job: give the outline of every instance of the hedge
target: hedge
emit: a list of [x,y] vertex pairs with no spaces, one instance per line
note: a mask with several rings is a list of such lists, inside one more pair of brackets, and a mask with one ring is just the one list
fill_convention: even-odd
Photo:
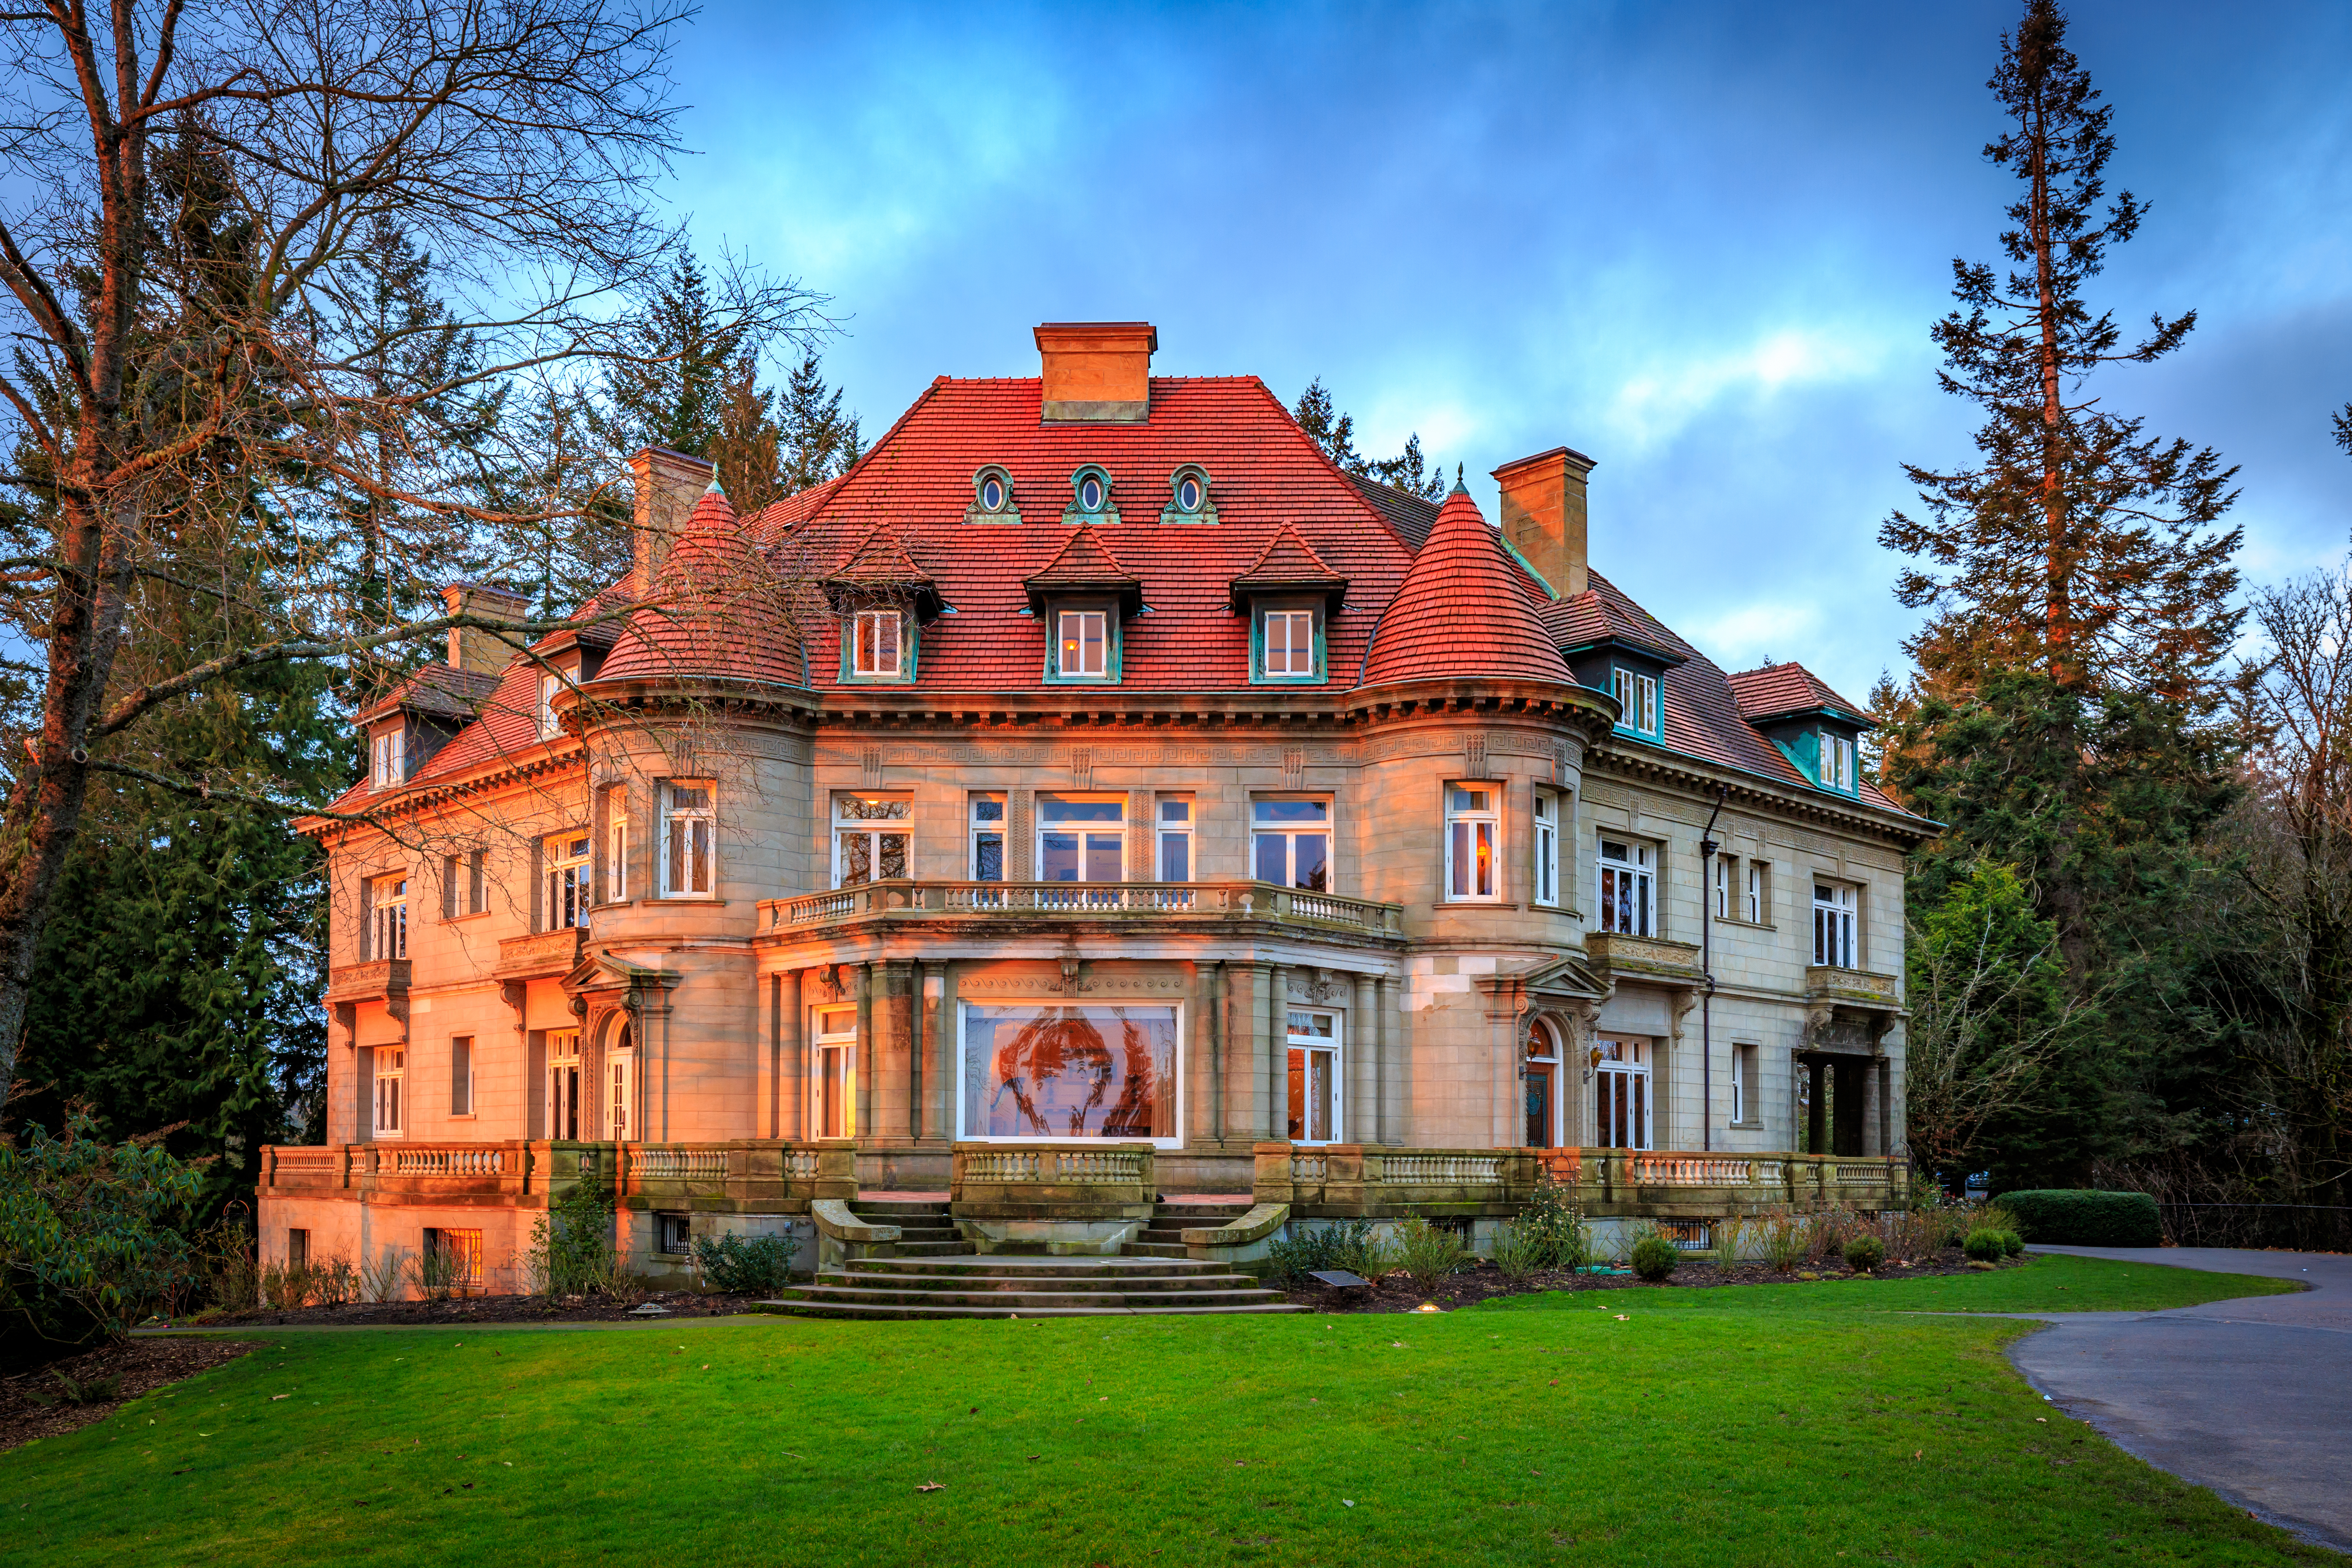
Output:
[[2017,1219],[2023,1236],[2030,1243],[2114,1247],[2160,1247],[2162,1233],[2156,1201],[2147,1194],[2087,1190],[2027,1190],[2002,1194],[1996,1201]]

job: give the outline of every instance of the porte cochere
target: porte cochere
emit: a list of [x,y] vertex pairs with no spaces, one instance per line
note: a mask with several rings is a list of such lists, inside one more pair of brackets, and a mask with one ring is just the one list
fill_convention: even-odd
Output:
[[[1040,326],[1041,377],[937,382],[844,477],[740,519],[695,458],[649,448],[635,458],[635,568],[553,636],[453,631],[448,652],[364,710],[372,774],[314,822],[333,868],[329,1143],[266,1152],[259,1210],[267,1257],[440,1251],[489,1289],[516,1289],[534,1222],[576,1182],[613,1190],[626,1265],[649,1281],[683,1282],[698,1236],[790,1231],[803,1267],[901,1256],[1153,1258],[1244,1269],[1286,1229],[1356,1217],[1452,1219],[1480,1242],[1544,1179],[1570,1184],[1601,1228],[1648,1219],[1697,1241],[1711,1222],[1782,1204],[1888,1206],[1903,1195],[1902,858],[1931,828],[1856,776],[1865,714],[1794,663],[1726,675],[1587,563],[1587,457],[1563,447],[1498,468],[1499,528],[1459,488],[1440,505],[1339,471],[1255,378],[1155,378],[1147,324]],[[519,621],[514,595],[459,584],[452,606]]]

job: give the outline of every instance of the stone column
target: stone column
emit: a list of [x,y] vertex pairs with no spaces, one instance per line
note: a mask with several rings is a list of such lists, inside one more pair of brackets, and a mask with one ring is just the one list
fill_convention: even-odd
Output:
[[959,1109],[955,1098],[961,1091],[960,1020],[953,992],[955,964],[950,961],[934,965],[925,979],[926,1038],[930,1044],[931,1070],[927,1083],[925,1135],[934,1140],[952,1141]]
[[857,1080],[855,1107],[856,1134],[861,1142],[873,1137],[875,1131],[874,1087],[878,1058],[875,1039],[875,1012],[873,994],[876,983],[876,964],[866,963],[854,966],[855,1004],[858,1037],[857,1058]]
[[1231,1032],[1228,1002],[1229,980],[1227,964],[1221,960],[1209,967],[1204,1006],[1209,1030],[1210,1099],[1211,1137],[1220,1142],[1225,1138],[1228,1121],[1225,1085],[1228,1079],[1225,1055]]
[[1129,790],[1127,804],[1127,881],[1154,882],[1158,877],[1153,791],[1147,788]]
[[1287,1138],[1286,1047],[1287,972],[1283,965],[1268,964],[1261,967],[1265,994],[1265,1071],[1262,1080],[1267,1097],[1262,1135],[1271,1141]]
[[1023,883],[1035,879],[1034,858],[1034,807],[1035,791],[1032,788],[1015,788],[1008,791],[1005,856],[1005,874],[1007,881]]
[[775,1137],[791,1140],[805,1137],[807,1130],[803,1101],[809,1068],[805,1058],[803,980],[807,971],[796,970],[776,976],[776,1009],[779,1068],[779,1114]]
[[1862,1138],[1859,1151],[1864,1155],[1877,1155],[1885,1152],[1880,1129],[1884,1100],[1881,1090],[1881,1060],[1862,1063],[1856,1076],[1860,1079],[1862,1108]]
[[1347,1097],[1341,1131],[1343,1142],[1360,1143],[1375,1142],[1379,1135],[1374,982],[1370,976],[1360,973],[1352,977],[1345,1049]]
[[1378,1141],[1384,1145],[1396,1145],[1402,1142],[1399,1112],[1402,1105],[1399,1065],[1402,1047],[1401,1031],[1392,1022],[1394,1012],[1394,982],[1383,975],[1374,981],[1374,1083]]
[[926,965],[921,959],[910,961],[908,988],[908,1134],[911,1142],[924,1136],[926,1116],[923,1092],[925,1077],[925,1047],[928,1037],[927,1028]]
[[911,964],[905,959],[870,963],[866,1016],[871,1025],[874,1080],[871,1095],[872,1119],[864,1128],[870,1137],[897,1138],[906,1134],[913,1110],[907,1099],[913,1079],[912,1052],[913,1010],[909,989]]

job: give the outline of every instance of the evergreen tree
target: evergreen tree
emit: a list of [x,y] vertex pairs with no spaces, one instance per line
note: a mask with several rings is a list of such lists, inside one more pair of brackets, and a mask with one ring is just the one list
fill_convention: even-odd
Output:
[[829,388],[821,374],[818,355],[810,352],[792,374],[786,388],[781,435],[781,474],[784,493],[791,494],[840,475],[862,454],[859,416],[841,412],[842,389]]
[[1299,426],[1343,472],[1370,478],[1379,482],[1429,500],[1440,500],[1448,489],[1440,466],[1426,460],[1416,432],[1411,435],[1402,452],[1392,458],[1370,459],[1355,450],[1352,416],[1340,412],[1318,377],[1306,389],[1292,412]]
[[698,260],[683,247],[628,334],[631,353],[612,365],[608,389],[612,416],[624,446],[656,445],[694,456],[706,456],[720,434],[728,372],[746,349],[757,351],[748,326],[721,309]]

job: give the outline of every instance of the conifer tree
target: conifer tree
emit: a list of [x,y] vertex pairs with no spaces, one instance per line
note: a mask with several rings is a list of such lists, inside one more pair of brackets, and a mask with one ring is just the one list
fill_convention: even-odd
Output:
[[859,417],[842,411],[843,390],[828,386],[821,375],[819,357],[814,352],[807,353],[788,379],[780,425],[782,492],[791,494],[838,476],[858,458],[862,451]]
[[1385,485],[1430,500],[1439,500],[1447,490],[1441,466],[1425,458],[1416,432],[1410,435],[1403,451],[1393,458],[1369,459],[1353,447],[1353,417],[1339,411],[1330,394],[1318,377],[1305,391],[1292,412],[1300,427],[1344,473],[1367,477]]
[[2084,384],[2102,367],[2151,363],[2178,349],[2195,325],[2196,312],[2151,317],[2148,332],[2127,344],[2112,310],[2095,310],[2084,295],[2113,247],[2132,239],[2148,207],[2126,190],[2107,200],[2105,170],[2116,149],[2112,112],[2064,42],[2066,21],[2053,0],[2030,0],[1990,82],[2009,123],[1983,154],[2021,184],[1999,241],[2007,265],[1954,260],[1955,309],[1932,329],[1945,359],[1940,384],[1984,409],[1974,467],[1948,470],[1906,466],[1927,510],[1923,518],[1897,510],[1881,529],[1881,543],[1921,560],[1900,577],[1898,597],[1932,616],[1908,647],[1930,681],[1969,684],[1989,671],[2033,668],[2071,690],[2112,684],[2200,703],[2216,700],[2210,679],[2234,641],[2243,613],[2233,605],[2239,531],[2217,526],[2234,499],[2233,475],[2211,449],[2145,434],[2143,420],[2116,413]]
[[630,332],[634,355],[613,367],[608,391],[622,444],[654,445],[695,456],[705,456],[719,435],[728,373],[749,343],[747,324],[722,310],[697,258],[682,247]]

